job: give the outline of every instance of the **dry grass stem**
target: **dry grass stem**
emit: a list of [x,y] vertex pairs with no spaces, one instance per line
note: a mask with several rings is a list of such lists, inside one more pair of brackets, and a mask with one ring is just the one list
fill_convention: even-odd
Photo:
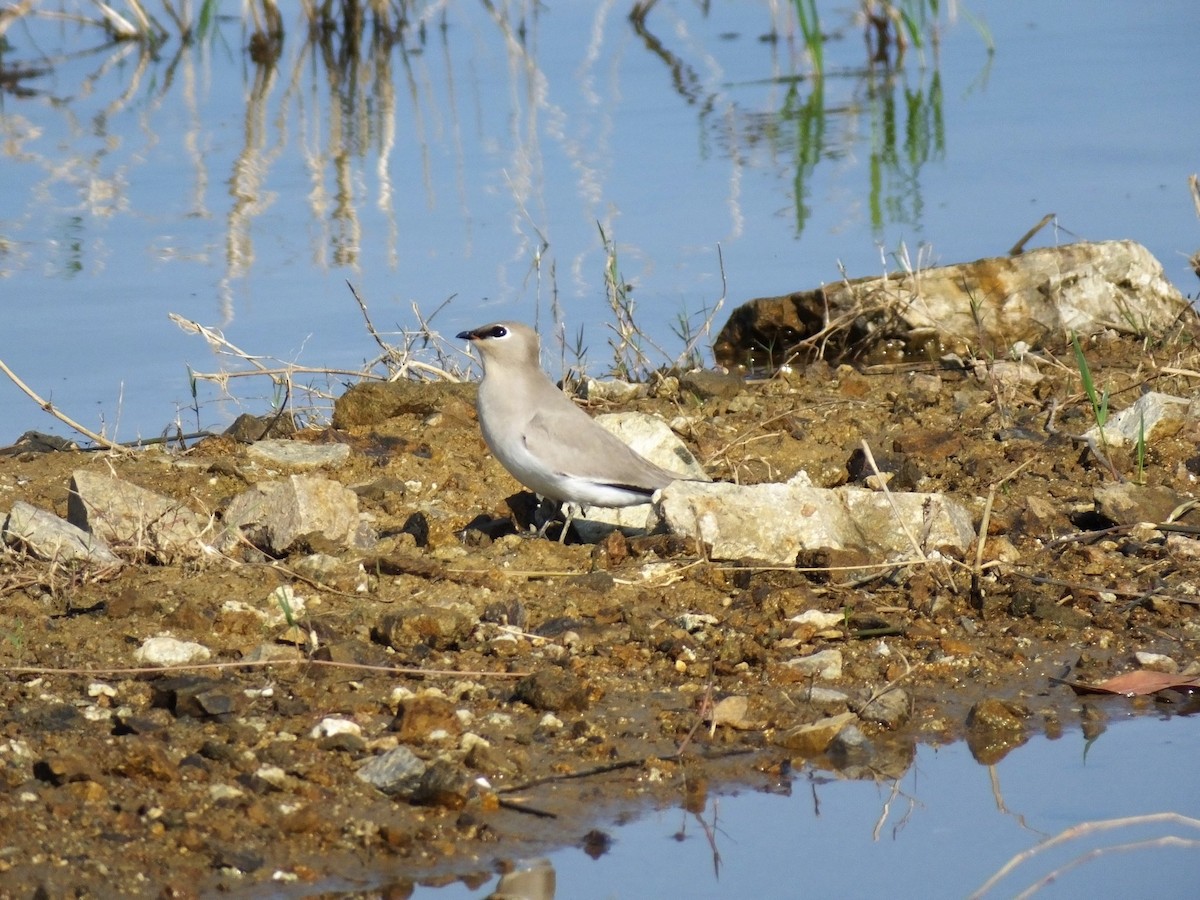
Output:
[[6,376],[24,393],[37,403],[42,409],[100,446],[110,450],[129,452],[126,448],[89,429],[67,416],[59,410],[49,401],[41,397],[10,369],[4,362],[0,359],[0,371]]
[[79,675],[91,677],[101,676],[159,674],[183,671],[218,671],[243,668],[267,668],[277,666],[307,666],[345,669],[376,673],[425,677],[463,677],[512,679],[525,677],[529,672],[432,669],[413,667],[387,666],[304,658],[290,659],[250,660],[219,662],[193,663],[169,666],[115,667],[66,667],[0,666],[0,672],[15,675]]

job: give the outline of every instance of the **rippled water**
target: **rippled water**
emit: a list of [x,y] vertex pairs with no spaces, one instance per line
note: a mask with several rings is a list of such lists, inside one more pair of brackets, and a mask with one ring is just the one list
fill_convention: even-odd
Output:
[[[1032,243],[1128,237],[1148,244],[1185,292],[1195,284],[1185,258],[1200,242],[1186,178],[1197,166],[1192,3],[976,2],[944,5],[937,35],[896,63],[868,65],[861,27],[841,5],[819,3],[827,42],[824,79],[814,79],[788,4],[661,1],[636,28],[625,5],[416,4],[412,26],[394,47],[310,42],[295,12],[276,67],[253,65],[237,3],[192,45],[170,38],[152,57],[133,45],[107,45],[94,27],[28,16],[8,29],[4,66],[38,71],[5,92],[0,120],[0,357],[38,393],[84,424],[121,440],[157,433],[175,419],[185,428],[223,426],[241,407],[262,412],[282,396],[265,377],[231,382],[229,403],[206,381],[193,401],[188,368],[210,374],[251,367],[238,354],[223,357],[167,319],[170,312],[218,330],[244,355],[319,368],[356,369],[378,354],[345,283],[352,280],[382,332],[417,328],[413,304],[445,334],[501,316],[537,320],[551,336],[545,361],[558,371],[582,348],[595,372],[612,366],[602,231],[615,248],[620,276],[633,287],[636,322],[666,353],[647,348],[650,365],[680,352],[676,319],[750,299],[889,268],[1002,254],[1046,212],[1058,216]],[[0,443],[29,428],[68,431],[0,377]],[[301,375],[336,394],[339,381]],[[469,364],[452,345],[448,365]],[[556,321],[570,349],[554,341]]]

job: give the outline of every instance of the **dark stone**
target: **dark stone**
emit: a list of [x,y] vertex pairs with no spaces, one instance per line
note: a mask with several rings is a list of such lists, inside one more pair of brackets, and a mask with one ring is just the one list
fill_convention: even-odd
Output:
[[493,601],[487,605],[481,618],[482,621],[503,626],[510,626],[523,631],[526,627],[528,616],[525,606],[517,597],[501,601]]
[[571,577],[566,582],[567,586],[582,588],[600,594],[606,593],[614,587],[615,581],[613,577],[608,571],[598,570],[584,574]]
[[536,709],[554,712],[566,710],[575,711],[584,711],[588,706],[588,697],[586,684],[574,674],[555,667],[547,667],[539,670],[522,679],[517,683],[514,693],[514,698]]
[[67,439],[53,435],[34,431],[25,431],[12,446],[0,448],[0,456],[22,456],[27,454],[31,456],[45,453],[70,451],[80,449],[76,443]]
[[611,836],[602,831],[594,829],[586,833],[581,840],[581,847],[589,857],[596,859],[608,853],[613,843]]
[[262,855],[251,850],[238,847],[220,847],[214,849],[212,857],[212,867],[219,869],[233,869],[245,873],[253,872],[262,867],[264,860]]
[[285,696],[276,696],[273,701],[274,711],[281,716],[302,716],[306,715],[311,711],[311,707],[309,703],[301,698]]
[[47,732],[57,733],[71,731],[84,726],[86,723],[81,713],[73,706],[52,703],[46,706],[37,706],[32,709],[27,708],[9,712],[9,717],[20,725],[22,729],[30,733]]
[[268,438],[286,438],[296,433],[295,423],[287,413],[264,416],[256,416],[245,413],[238,416],[222,434],[239,442],[248,444]]
[[488,515],[482,514],[472,519],[464,528],[460,534],[463,544],[469,548],[480,549],[491,545],[494,540],[500,537],[517,533],[517,528],[512,518],[506,517],[495,517]]
[[199,749],[198,754],[206,759],[233,766],[242,763],[242,756],[239,750],[233,745],[214,740],[206,740]]
[[357,777],[387,794],[407,798],[416,790],[427,767],[426,763],[417,757],[410,748],[402,745],[369,760],[358,769]]
[[245,705],[245,697],[239,689],[218,679],[186,675],[161,679],[153,685],[152,706],[169,709],[177,717],[194,717],[198,718],[227,716],[240,710]]
[[316,743],[320,750],[344,752],[357,756],[365,752],[367,747],[365,739],[358,735],[347,732],[343,732],[322,738]]
[[362,559],[362,565],[366,571],[380,575],[409,575],[430,579],[441,577],[444,573],[444,567],[437,561],[416,553],[393,553],[385,556],[371,557]]
[[[351,666],[395,666],[395,659],[376,645],[353,639],[331,641],[320,645],[313,654],[313,658],[317,660],[341,663]],[[328,667],[323,666],[316,669],[323,677],[350,680],[358,679],[362,675],[350,668]]]
[[248,791],[262,795],[274,793],[280,790],[279,786],[253,772],[246,772],[238,775],[234,780]]
[[114,719],[113,735],[120,736],[134,734],[148,734],[160,731],[172,725],[172,716],[166,709],[160,708],[148,710],[144,713],[127,716],[119,716]]
[[359,485],[351,489],[362,499],[377,502],[381,501],[392,495],[402,497],[408,492],[404,480],[394,476],[384,476],[366,484]]
[[[911,458],[904,454],[892,453],[874,453],[873,457],[880,473],[885,475],[890,473],[893,477],[887,483],[891,490],[914,491],[922,476],[921,472]],[[874,470],[870,465],[865,452],[861,447],[853,451],[846,464],[846,470],[852,482],[861,483],[874,476]]]
[[398,650],[408,650],[420,643],[434,650],[454,649],[469,636],[475,625],[474,620],[458,610],[443,607],[425,606],[415,606],[408,609],[384,615],[371,630],[372,639]]
[[585,622],[574,618],[566,617],[556,617],[546,621],[532,632],[540,637],[555,638],[569,631],[576,631],[587,626]]
[[425,515],[420,512],[414,512],[407,518],[400,532],[412,535],[417,546],[423,548],[428,546],[429,540],[429,524]]
[[1073,630],[1079,630],[1092,622],[1088,616],[1069,606],[1060,605],[1053,599],[1042,596],[1035,599],[1031,615],[1037,620]]
[[471,773],[458,763],[446,758],[438,758],[427,767],[410,799],[415,803],[457,810],[463,808],[475,789],[475,783]]
[[680,388],[691,393],[702,400],[714,399],[730,399],[743,391],[746,385],[742,377],[736,374],[719,372],[711,370],[702,370],[684,374],[679,380]]

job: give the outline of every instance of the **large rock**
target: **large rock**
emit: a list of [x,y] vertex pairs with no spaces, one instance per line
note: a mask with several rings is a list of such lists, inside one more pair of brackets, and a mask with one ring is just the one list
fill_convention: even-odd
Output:
[[208,553],[212,524],[209,518],[198,514],[182,503],[125,481],[111,474],[80,469],[73,472],[68,500],[68,520],[75,526],[100,538],[122,555],[138,558],[148,557],[162,564],[170,564],[203,557]]
[[1073,244],[956,265],[924,269],[917,273],[839,281],[817,289],[750,301],[735,309],[713,345],[718,363],[729,366],[778,364],[793,354],[804,340],[822,333],[826,360],[865,356],[888,342],[901,341],[913,351],[932,345],[937,352],[985,352],[1000,359],[1020,340],[1034,347],[1061,340],[1073,332],[1086,335],[1109,329],[1138,334],[1161,332],[1189,310],[1188,300],[1168,281],[1161,265],[1146,248],[1132,241]]
[[79,528],[51,513],[18,500],[13,505],[3,524],[3,540],[9,544],[23,547],[41,559],[57,562],[80,562],[101,566],[121,565],[121,561],[102,539]]
[[320,549],[320,544],[342,547],[360,546],[367,538],[362,534],[357,495],[340,483],[319,476],[294,475],[284,480],[259,484],[235,498],[229,505],[224,518],[227,530],[224,540],[225,548],[232,548],[242,536],[255,546],[275,555],[281,555],[300,548]]
[[[882,559],[916,554],[904,530],[920,541],[925,552],[936,550],[962,554],[975,538],[969,511],[943,494],[882,492],[846,487],[826,490],[812,485],[803,471],[787,482],[745,486],[728,483],[677,482],[662,490],[653,504],[656,527],[705,541],[714,558],[730,560],[752,559],[775,565],[795,565],[799,552],[815,550],[859,550]],[[897,512],[903,520],[904,528],[897,520]]]
[[350,445],[341,443],[321,444],[290,440],[267,439],[254,442],[247,447],[246,455],[257,462],[300,470],[324,467],[335,468],[343,466],[348,460],[351,454]]
[[390,418],[406,414],[425,416],[457,403],[461,405],[474,405],[478,385],[471,383],[435,383],[415,381],[405,378],[389,382],[361,382],[349,388],[344,395],[335,401],[332,423],[336,429],[378,425]]

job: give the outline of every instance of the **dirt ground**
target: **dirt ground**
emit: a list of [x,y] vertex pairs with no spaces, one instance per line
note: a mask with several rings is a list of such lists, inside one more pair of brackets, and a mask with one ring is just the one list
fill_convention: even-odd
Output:
[[[1111,449],[1112,472],[1077,438],[1094,423],[1068,346],[1025,359],[1025,366],[927,364],[856,369],[817,362],[706,400],[670,381],[625,405],[667,418],[714,478],[750,483],[785,479],[801,469],[828,488],[857,478],[856,452],[865,439],[898,490],[942,491],[966,505],[988,533],[980,557],[884,568],[853,554],[815,552],[792,569],[705,558],[703,549],[667,535],[564,544],[513,533],[531,500],[486,452],[463,387],[402,386],[396,414],[348,427],[301,433],[296,440],[350,443],[350,462],[323,474],[355,489],[380,541],[368,551],[321,547],[274,561],[255,553],[167,567],[146,560],[107,573],[38,561],[12,546],[0,552],[0,775],[0,896],[352,895],[405,897],[414,883],[487,882],[508,860],[569,842],[603,853],[607,823],[651,806],[698,809],[725,784],[770,787],[806,763],[859,779],[902,776],[918,743],[968,740],[980,760],[996,759],[1034,733],[1102,727],[1105,714],[1189,702],[1187,696],[1081,698],[1058,679],[1093,682],[1136,667],[1135,652],[1159,654],[1161,667],[1195,665],[1200,638],[1196,537],[1098,513],[1095,492],[1125,479],[1158,523],[1196,491],[1200,422],[1188,419],[1151,434],[1141,468],[1132,447]],[[221,436],[179,453],[153,449],[133,455],[29,451],[0,456],[0,513],[20,499],[65,517],[72,471],[103,470],[217,516],[232,496],[280,474],[248,459],[243,445]],[[1105,336],[1085,347],[1095,377],[1119,410],[1148,388],[1191,399],[1200,380],[1200,359],[1188,340],[1153,343]],[[418,791],[392,797],[356,776],[365,761],[404,745],[429,767]],[[205,645],[220,668],[133,672],[137,647],[159,633]],[[801,727],[835,715],[853,723],[859,740],[829,743]],[[814,674],[794,662],[828,649],[841,652],[841,673]],[[271,597],[283,585],[301,599],[289,625]],[[793,620],[811,609],[839,614],[837,625]],[[878,714],[872,701],[888,693],[900,705]],[[354,723],[348,732],[318,727],[330,718]]]

